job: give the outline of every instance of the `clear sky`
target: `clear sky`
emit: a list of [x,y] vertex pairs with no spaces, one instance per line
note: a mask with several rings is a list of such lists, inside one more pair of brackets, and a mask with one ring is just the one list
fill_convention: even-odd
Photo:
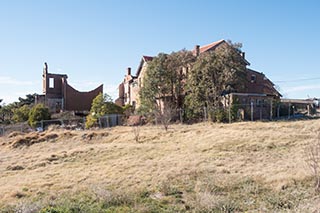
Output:
[[29,93],[42,93],[42,73],[43,63],[47,61],[50,73],[62,73],[67,74],[69,83],[81,92],[93,89],[101,83],[104,83],[104,91],[116,98],[117,94],[117,86],[123,79],[127,67],[132,67],[134,74],[143,55],[156,55],[160,52],[168,53],[186,48],[191,50],[196,44],[203,45],[222,39],[229,39],[235,42],[241,42],[247,59],[251,64],[250,68],[262,72],[278,86],[284,97],[297,98],[320,97],[320,1],[314,0],[223,0],[160,0],[156,1],[148,0],[89,0],[85,1],[75,0],[28,0],[1,0],[0,6],[0,97],[7,103],[13,102]]

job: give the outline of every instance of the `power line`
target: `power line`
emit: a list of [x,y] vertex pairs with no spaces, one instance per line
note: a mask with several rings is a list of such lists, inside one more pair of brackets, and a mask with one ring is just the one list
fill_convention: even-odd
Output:
[[320,77],[314,77],[316,78],[312,78],[298,79],[290,80],[286,80],[272,81],[275,83],[285,83],[294,82],[307,81],[316,80],[320,80]]

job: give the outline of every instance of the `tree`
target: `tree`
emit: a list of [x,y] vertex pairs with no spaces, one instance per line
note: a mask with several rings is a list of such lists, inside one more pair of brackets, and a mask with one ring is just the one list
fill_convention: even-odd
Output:
[[99,95],[95,97],[92,103],[91,110],[90,108],[90,113],[87,117],[86,124],[86,128],[89,128],[97,124],[99,118],[105,115],[110,114],[121,114],[123,113],[123,109],[119,106],[113,103],[111,98],[109,95],[100,93]]
[[190,51],[182,50],[178,52],[174,52],[169,55],[167,54],[161,53],[150,62],[149,62],[144,79],[144,85],[140,91],[140,96],[141,104],[144,109],[149,112],[154,112],[161,113],[166,106],[177,109],[181,107],[183,102],[182,98],[184,83],[186,78],[186,74],[185,70],[192,61],[193,63],[194,57]]
[[14,122],[23,122],[28,120],[29,118],[30,107],[28,105],[24,105],[19,108],[13,109],[13,116],[12,118]]
[[43,120],[47,120],[51,119],[51,115],[48,108],[46,107],[42,104],[38,104],[31,108],[29,115],[28,122],[31,127],[36,127],[37,123]]
[[3,123],[9,124],[11,122],[13,115],[13,111],[16,107],[16,104],[14,103],[10,103],[12,104],[4,105],[0,108],[0,121]]
[[35,97],[37,94],[35,93],[33,94],[28,94],[27,93],[26,98],[23,98],[19,97],[19,104],[20,106],[27,105],[31,105],[35,103]]
[[219,108],[223,95],[230,93],[243,88],[246,76],[246,65],[240,53],[239,47],[242,45],[237,44],[233,45],[231,42],[230,44],[212,51],[201,54],[193,65],[191,72],[188,76],[187,85],[186,105],[189,113],[189,117],[198,117],[202,112],[204,108],[209,112],[208,116],[211,120],[213,117],[213,112]]

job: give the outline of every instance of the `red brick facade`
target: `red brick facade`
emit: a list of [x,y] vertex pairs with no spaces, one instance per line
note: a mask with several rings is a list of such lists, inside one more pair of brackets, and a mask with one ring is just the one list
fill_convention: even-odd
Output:
[[101,85],[95,89],[91,91],[87,92],[80,92],[74,89],[74,88],[67,84],[66,87],[66,97],[67,97],[65,101],[65,109],[69,111],[89,111],[91,107],[92,101],[96,96],[103,92],[103,85]]
[[63,74],[56,74],[48,73],[48,67],[45,62],[43,73],[43,95],[36,96],[36,103],[43,103],[53,112],[58,112],[66,110],[67,111],[89,111],[93,100],[99,93],[103,93],[103,85],[101,85],[95,89],[91,91],[87,92],[80,92],[78,91],[68,84],[67,79],[67,75]]

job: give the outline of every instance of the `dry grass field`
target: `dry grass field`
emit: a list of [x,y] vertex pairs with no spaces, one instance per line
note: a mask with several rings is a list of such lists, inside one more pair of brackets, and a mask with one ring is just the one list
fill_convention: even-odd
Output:
[[141,126],[139,139],[137,143],[132,127],[120,127],[90,131],[71,131],[52,129],[42,133],[31,133],[23,135],[15,133],[0,138],[0,207],[2,212],[53,212],[53,208],[58,212],[220,212],[317,212],[320,208],[320,197],[314,190],[312,176],[305,162],[304,148],[315,141],[320,130],[320,120],[304,120],[306,121],[247,122],[228,124],[203,123],[191,125],[171,125],[166,133],[160,126]]

